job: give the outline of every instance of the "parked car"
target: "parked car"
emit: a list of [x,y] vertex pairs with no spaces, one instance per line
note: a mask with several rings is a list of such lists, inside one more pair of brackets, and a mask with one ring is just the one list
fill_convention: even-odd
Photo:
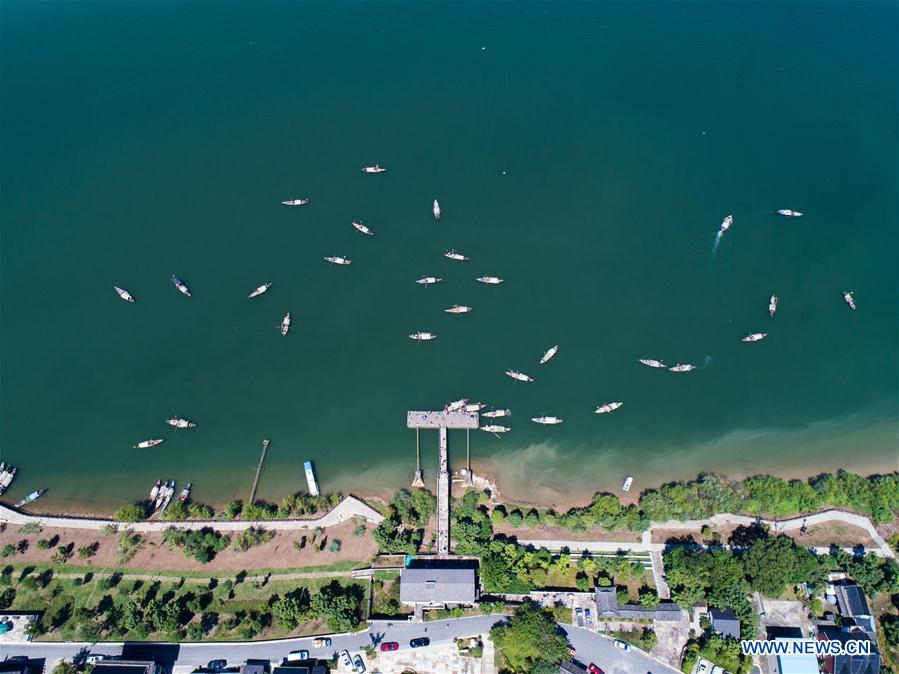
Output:
[[207,669],[216,671],[225,669],[227,666],[227,660],[223,659],[218,659],[207,662]]
[[411,648],[416,648],[429,646],[431,640],[427,637],[420,637],[411,640],[409,644]]
[[348,668],[353,668],[353,662],[351,657],[348,651],[344,650],[340,656],[343,667]]
[[332,643],[332,639],[325,637],[316,638],[313,643],[314,647],[319,648],[326,647],[330,647]]
[[711,674],[724,674],[724,669],[717,665],[714,665],[711,670]]
[[603,674],[601,669],[595,664],[591,662],[588,666],[588,670],[589,674]]
[[395,651],[399,649],[399,642],[385,642],[380,645],[380,651],[387,652],[391,651]]
[[580,628],[584,626],[583,611],[579,606],[575,611],[576,618],[577,624]]
[[630,645],[620,640],[615,640],[614,643],[615,647],[616,647],[624,651],[629,651],[631,647],[630,646]]
[[286,658],[287,662],[301,661],[309,659],[309,654],[308,650],[296,650],[289,653]]
[[353,665],[354,669],[357,674],[363,674],[367,671],[361,656],[357,654],[353,660]]
[[591,612],[589,608],[585,608],[585,613],[587,626],[588,628],[592,627],[592,619]]

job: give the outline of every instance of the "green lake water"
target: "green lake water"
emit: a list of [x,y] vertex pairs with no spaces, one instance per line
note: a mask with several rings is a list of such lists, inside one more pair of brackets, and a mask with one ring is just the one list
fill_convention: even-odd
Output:
[[[301,462],[312,459],[324,491],[381,492],[407,483],[414,467],[414,433],[405,428],[405,410],[437,408],[461,396],[514,410],[507,436],[473,435],[472,459],[497,475],[501,490],[519,499],[569,502],[636,476],[635,490],[701,472],[811,474],[828,469],[895,470],[899,462],[897,124],[897,5],[891,2],[391,3],[132,2],[4,2],[0,17],[0,454],[21,470],[6,498],[49,486],[43,508],[108,510],[145,495],[157,477],[193,482],[196,499],[213,503],[247,497],[263,437],[272,439],[258,495],[271,500],[306,487]],[[652,370],[636,363],[641,356],[705,366],[688,375]],[[436,434],[424,434],[425,478],[436,475]],[[162,422],[175,413],[198,421],[196,430],[174,432]],[[406,335],[419,329],[439,333],[436,342],[415,345]],[[718,224],[731,212],[735,222],[712,254]],[[564,417],[562,426],[540,427],[527,419],[543,414]],[[529,373],[536,382],[517,384],[503,374],[509,367]],[[464,434],[449,438],[455,464],[464,456]],[[287,310],[294,316],[290,335],[280,338],[277,325]],[[482,287],[473,278],[486,274],[505,278],[500,287]],[[328,267],[324,255],[347,255],[352,267]],[[167,440],[153,451],[131,448],[151,436]],[[250,301],[246,294],[265,281],[275,284],[266,295]],[[615,414],[594,415],[597,404],[624,401]],[[176,273],[194,295],[185,299],[168,281]],[[455,302],[475,307],[463,317],[441,311]],[[376,232],[364,238],[349,223],[359,217]],[[472,259],[453,263],[441,254],[453,247]],[[312,199],[303,209],[279,205],[292,196]],[[799,209],[803,219],[777,218],[775,208]],[[131,290],[135,305],[117,299],[113,284]],[[554,343],[560,353],[543,367],[536,361]],[[440,275],[444,283],[424,289],[414,279]],[[754,330],[770,333],[760,344],[739,341]],[[363,176],[360,167],[378,162],[389,172]],[[851,312],[840,295],[854,290],[859,310]],[[766,314],[770,294],[781,296],[776,317]],[[444,209],[439,223],[430,214],[434,197]]]

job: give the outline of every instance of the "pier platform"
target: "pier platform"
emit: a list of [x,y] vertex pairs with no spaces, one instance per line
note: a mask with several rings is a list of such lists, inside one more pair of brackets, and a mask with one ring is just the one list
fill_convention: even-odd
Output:
[[479,414],[475,412],[456,411],[447,413],[443,411],[407,411],[407,427],[411,429],[437,429],[441,428],[452,429],[477,429],[479,425]]

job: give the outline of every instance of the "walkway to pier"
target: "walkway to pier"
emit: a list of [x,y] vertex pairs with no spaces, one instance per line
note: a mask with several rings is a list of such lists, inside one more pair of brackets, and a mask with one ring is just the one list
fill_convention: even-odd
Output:
[[[479,425],[479,416],[477,412],[456,411],[452,412],[436,411],[408,411],[407,416],[407,427],[418,432],[422,429],[437,429],[439,433],[439,446],[437,492],[437,555],[449,554],[450,541],[449,530],[450,502],[450,478],[448,466],[448,438],[447,429],[477,429]],[[421,478],[418,470],[415,476]]]

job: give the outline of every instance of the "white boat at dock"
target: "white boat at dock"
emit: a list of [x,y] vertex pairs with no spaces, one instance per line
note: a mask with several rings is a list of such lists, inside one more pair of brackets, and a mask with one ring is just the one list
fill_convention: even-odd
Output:
[[161,511],[164,512],[169,505],[174,495],[175,491],[175,482],[171,481],[169,486],[165,492],[161,507]]
[[426,286],[435,284],[441,282],[443,278],[437,277],[429,276],[420,278],[415,281],[417,284]]
[[272,285],[272,283],[265,283],[252,291],[248,296],[249,298],[253,298],[258,296],[266,292]]
[[854,300],[854,296],[853,292],[843,291],[843,297],[845,301],[851,309],[851,310],[856,311],[856,305]]
[[15,504],[15,507],[18,508],[27,505],[41,497],[47,492],[47,487],[39,490],[32,492],[27,496]]
[[752,333],[741,339],[741,341],[746,342],[755,342],[763,340],[767,335],[767,333]]
[[441,209],[438,200],[435,199],[433,202],[433,214],[436,220],[439,220],[441,215]]
[[509,369],[505,373],[506,375],[516,380],[524,382],[532,382],[535,380],[533,378],[521,372]]
[[779,209],[775,211],[778,215],[789,217],[802,217],[804,213],[790,209]]
[[633,483],[634,478],[631,476],[627,476],[624,481],[622,485],[622,491],[627,492],[629,491]]
[[171,281],[180,292],[186,296],[191,297],[191,293],[187,286],[179,279],[173,275],[171,277]]
[[169,489],[174,487],[174,481],[165,481],[161,486],[158,491],[156,498],[153,504],[152,503],[154,510],[158,510],[162,505],[168,493]]
[[0,466],[0,495],[2,495],[8,488],[12,482],[17,471],[17,467],[3,463]]
[[291,320],[291,316],[289,312],[283,317],[280,327],[280,332],[282,336],[285,336],[288,332],[290,328]]
[[190,493],[191,488],[191,484],[192,483],[188,482],[181,492],[179,496],[179,501],[184,503],[188,500]]
[[667,366],[662,362],[658,360],[654,359],[644,358],[640,358],[639,362],[644,365],[653,368],[666,368]]
[[559,347],[558,345],[554,345],[546,351],[540,359],[539,363],[540,365],[544,364],[554,357],[558,351]]
[[470,413],[473,412],[479,412],[487,406],[483,403],[469,403],[465,405],[465,411]]
[[121,299],[134,304],[135,300],[131,293],[124,289],[114,285],[114,290]]
[[447,313],[455,314],[459,314],[468,313],[472,311],[472,307],[463,305],[456,304],[449,308],[444,310]]
[[697,369],[697,366],[690,364],[682,364],[678,363],[678,364],[672,367],[668,368],[671,372],[689,372],[693,370]]
[[482,413],[481,416],[488,418],[498,418],[502,417],[511,416],[512,413],[510,409],[500,409],[498,410],[490,410],[492,411]]
[[196,427],[196,423],[186,419],[177,416],[173,416],[172,418],[165,420],[165,424],[166,423],[175,428],[179,428],[183,429],[188,428],[192,428]]
[[463,410],[468,403],[468,399],[461,399],[448,403],[444,408],[444,412],[449,413]]
[[366,166],[361,169],[363,173],[372,174],[376,174],[386,172],[387,169],[382,167],[377,164],[373,166]]
[[340,256],[327,256],[323,258],[328,262],[332,264],[347,266],[352,264],[352,260],[348,258]]
[[364,234],[369,236],[373,236],[374,232],[367,226],[360,221],[352,221],[353,227],[358,231]]
[[505,281],[502,278],[493,276],[481,276],[475,280],[486,285],[497,285],[502,283]]
[[280,202],[284,205],[289,206],[301,206],[305,205],[309,203],[309,199],[302,199],[299,198],[295,199],[291,199]]
[[161,480],[157,479],[155,484],[151,490],[148,500],[151,504],[154,503],[157,497],[162,486]]
[[496,434],[504,433],[508,432],[512,429],[506,426],[495,424],[489,424],[480,427],[480,430]]
[[623,402],[610,402],[598,407],[595,411],[596,414],[610,413],[618,409],[623,406]]
[[154,447],[165,441],[161,438],[156,439],[151,439],[140,442],[134,446],[134,448],[141,449],[145,449]]
[[541,416],[539,417],[531,418],[531,421],[543,425],[555,425],[563,423],[563,419],[558,417],[552,416]]
[[444,253],[444,256],[449,259],[459,261],[467,261],[471,258],[463,254],[459,253],[453,249]]
[[310,461],[304,461],[304,469],[307,481],[309,492],[312,496],[319,496],[319,488],[315,476],[312,464]]
[[719,229],[718,236],[719,238],[723,236],[725,232],[729,229],[733,222],[733,216],[729,215],[724,218],[721,224]]
[[779,299],[777,295],[772,295],[769,301],[769,316],[773,317],[776,313]]
[[437,337],[436,333],[426,332],[417,332],[409,335],[409,338],[415,341],[428,341],[435,340]]

